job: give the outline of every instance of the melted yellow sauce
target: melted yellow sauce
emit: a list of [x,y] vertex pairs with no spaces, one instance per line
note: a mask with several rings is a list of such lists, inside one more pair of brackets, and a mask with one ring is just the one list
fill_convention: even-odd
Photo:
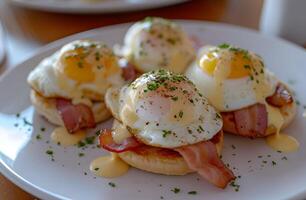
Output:
[[66,130],[67,129],[63,127],[59,127],[54,129],[51,135],[51,140],[55,143],[57,143],[63,146],[71,146],[76,144],[80,141],[86,137],[86,132],[82,131],[79,131],[75,133],[71,134]]
[[[227,78],[231,79],[242,78],[251,75],[251,73],[250,69],[245,67],[246,66],[251,66],[252,64],[251,60],[247,59],[245,59],[243,54],[239,52],[233,55],[232,53],[231,55],[226,51],[222,53],[225,54],[226,52],[226,55],[222,55],[222,57],[227,56],[231,59],[229,59],[227,65],[224,66],[224,68],[229,69],[229,70],[227,74]],[[208,74],[212,76],[215,72],[218,67],[218,63],[220,59],[216,56],[218,55],[211,52],[210,53],[203,55],[203,56],[200,60],[200,65],[203,70]]]
[[120,112],[120,117],[123,121],[124,124],[129,125],[133,125],[138,119],[138,117],[135,112],[134,105],[134,104],[130,96],[128,96],[125,104],[122,108]]
[[297,151],[299,147],[299,143],[294,137],[284,134],[279,133],[270,136],[266,138],[266,143],[272,148],[278,151],[287,152],[292,152]]
[[125,126],[118,122],[114,122],[117,124],[114,124],[115,128],[112,132],[112,136],[114,141],[116,142],[114,143],[120,144],[127,138],[132,136],[128,130],[127,130]]
[[287,152],[291,152],[295,151],[299,148],[299,144],[297,140],[293,137],[285,134],[280,133],[280,131],[283,125],[284,121],[284,119],[279,109],[266,104],[266,106],[268,114],[268,121],[269,125],[273,125],[276,129],[276,133],[273,135],[267,137],[266,139],[266,143],[272,148],[278,151]]
[[96,159],[92,161],[90,165],[90,169],[95,175],[107,178],[113,178],[118,177],[123,175],[128,171],[129,167],[129,165],[127,164],[119,158],[117,154],[113,153],[111,153],[111,154],[107,156],[103,156]]
[[76,105],[79,104],[84,104],[90,107],[94,106],[93,105],[92,101],[90,99],[86,98],[73,98],[72,100],[72,104]]
[[223,81],[227,79],[236,78],[240,78],[250,76],[257,102],[261,103],[266,105],[268,116],[268,125],[276,127],[276,133],[273,135],[266,138],[266,143],[275,150],[286,152],[296,151],[299,147],[298,141],[293,137],[285,134],[281,134],[280,131],[284,123],[284,119],[279,108],[273,107],[266,103],[265,98],[273,93],[275,89],[271,85],[267,80],[267,78],[264,72],[264,67],[260,58],[252,53],[248,53],[248,58],[242,53],[230,53],[228,49],[218,53],[214,52],[209,52],[200,59],[199,66],[208,74],[214,77],[215,83],[215,93],[213,98],[215,107],[220,110],[223,110],[224,106],[223,93]]

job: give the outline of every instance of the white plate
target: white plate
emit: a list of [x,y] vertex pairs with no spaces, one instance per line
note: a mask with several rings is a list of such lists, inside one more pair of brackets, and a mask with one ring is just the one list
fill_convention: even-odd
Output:
[[132,11],[162,7],[187,1],[188,0],[8,0],[11,2],[23,6],[40,10],[57,12],[74,13],[108,13],[128,11]]
[[[240,186],[239,192],[235,192],[235,188],[229,186],[224,190],[216,188],[194,174],[179,177],[158,175],[144,172],[133,168],[124,176],[115,179],[95,178],[88,169],[91,160],[107,152],[92,147],[82,150],[76,147],[64,148],[55,144],[48,143],[51,130],[55,128],[34,112],[29,100],[29,87],[26,82],[27,75],[38,63],[42,59],[52,53],[62,45],[77,38],[90,38],[104,41],[111,45],[121,42],[129,23],[90,31],[57,41],[43,48],[34,56],[7,73],[0,81],[0,168],[2,173],[19,186],[43,199],[98,199],[127,200],[134,199],[158,199],[162,196],[166,199],[179,199],[183,200],[208,199],[296,199],[306,196],[306,143],[306,119],[302,117],[303,107],[299,106],[298,114],[292,125],[285,130],[286,133],[293,135],[300,141],[301,146],[298,152],[286,154],[276,152],[267,147],[263,139],[253,140],[226,135],[223,159],[228,163],[237,176],[242,176],[236,181]],[[216,44],[227,42],[255,51],[263,56],[268,67],[281,79],[290,83],[294,80],[292,86],[295,91],[300,102],[306,102],[305,84],[306,69],[304,66],[306,62],[306,53],[303,49],[282,40],[265,37],[253,31],[237,27],[212,23],[191,21],[179,21],[188,32],[190,36],[196,36],[204,43]],[[52,162],[45,152],[49,149],[53,149],[55,156]],[[170,190],[175,187],[180,188],[180,192],[176,194]],[[186,194],[193,190],[197,191],[197,195]],[[85,157],[78,157],[79,152],[85,152]],[[109,186],[108,182],[115,182],[115,188]],[[36,139],[37,134],[43,135],[41,140]],[[27,121],[33,123],[33,127],[27,124]],[[273,161],[277,162],[275,166],[271,166]],[[43,133],[40,128],[47,128]],[[18,118],[15,113],[21,113]],[[101,125],[105,127],[110,123]]]

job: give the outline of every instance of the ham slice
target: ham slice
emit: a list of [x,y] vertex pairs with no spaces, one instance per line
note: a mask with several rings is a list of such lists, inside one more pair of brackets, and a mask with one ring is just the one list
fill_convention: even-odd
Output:
[[121,144],[117,144],[113,139],[111,130],[105,129],[106,130],[102,131],[100,135],[99,134],[100,147],[105,149],[111,152],[120,153],[126,151],[132,150],[138,147],[143,146],[144,146],[144,144],[139,142],[133,137],[129,137],[124,140]]
[[132,81],[136,79],[137,77],[137,73],[135,69],[132,65],[128,64],[130,65],[126,65],[128,66],[122,68],[123,74],[123,78],[127,81]]
[[[258,103],[248,107],[234,111],[230,112],[225,112],[221,113],[224,123],[223,130],[227,132],[232,133],[243,136],[250,137],[266,137],[266,132],[268,120],[268,114],[266,110],[266,106]],[[275,91],[273,95],[266,98],[267,103],[275,107],[281,108],[282,107],[292,103],[293,99],[288,89],[281,82],[277,86]]]
[[273,106],[278,107],[282,107],[286,105],[291,104],[293,101],[292,95],[290,93],[287,89],[283,84],[279,83],[276,88],[275,93],[273,95],[266,98],[267,103],[268,103]]
[[236,124],[234,114],[234,112],[224,112],[222,113],[221,113],[223,120],[223,130],[230,133],[236,133],[238,132],[236,128]]
[[86,128],[91,128],[95,127],[95,121],[94,116],[92,111],[87,105],[83,104],[81,104],[73,105],[70,100],[65,99],[61,98],[57,98],[56,101],[56,107],[63,121],[65,126],[69,133],[73,133],[81,129]]
[[267,130],[268,118],[268,114],[266,110],[266,106],[263,104],[258,104],[260,103],[253,105],[248,107],[244,109],[238,110],[234,112],[234,116],[236,124],[237,132],[238,130],[239,135],[251,137],[261,137],[265,136],[266,128]]
[[133,136],[127,138],[120,144],[115,143],[113,139],[111,130],[107,129],[101,131],[99,138],[101,148],[105,149],[111,152],[119,153],[127,151],[133,151],[139,153],[137,154],[145,155],[148,153],[156,152],[165,156],[173,157],[182,156],[188,165],[190,169],[197,171],[199,174],[218,187],[225,188],[228,183],[235,178],[235,177],[231,170],[226,167],[220,159],[218,155],[215,143],[219,142],[222,132],[217,133],[211,140],[199,143],[192,145],[181,147],[174,150],[148,146],[140,142]]
[[259,104],[259,103],[248,107],[231,112],[227,112],[221,113],[224,123],[223,130],[227,132],[232,133],[243,136],[255,138],[253,137],[262,137],[266,136],[266,131],[268,124],[268,114],[266,110],[266,106],[263,104]]
[[175,149],[179,152],[186,162],[189,168],[196,171],[209,182],[220,188],[225,188],[229,182],[236,178],[231,170],[227,168],[218,156],[216,146],[210,141],[205,141],[199,143],[182,147]]
[[119,66],[120,66],[122,70],[122,74],[123,78],[127,81],[132,81],[136,79],[137,77],[137,72],[134,66],[135,65],[133,65],[125,59],[124,58],[120,58],[119,62]]

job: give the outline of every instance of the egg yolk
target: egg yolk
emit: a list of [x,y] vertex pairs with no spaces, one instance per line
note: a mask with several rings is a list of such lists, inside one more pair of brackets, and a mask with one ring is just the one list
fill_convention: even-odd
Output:
[[65,52],[62,62],[63,66],[63,73],[73,80],[83,83],[90,82],[94,81],[95,75],[93,71],[92,66],[85,60],[86,54],[83,49],[79,48],[77,49]]
[[[230,68],[230,72],[227,78],[232,79],[242,78],[243,77],[250,76],[252,72],[251,69],[252,64],[251,60],[242,53],[240,52],[236,52],[234,53],[233,53],[231,58],[229,62],[228,61],[228,65]],[[200,59],[200,66],[204,72],[205,72],[210,75],[213,76],[220,58],[219,58],[211,52],[206,54]]]

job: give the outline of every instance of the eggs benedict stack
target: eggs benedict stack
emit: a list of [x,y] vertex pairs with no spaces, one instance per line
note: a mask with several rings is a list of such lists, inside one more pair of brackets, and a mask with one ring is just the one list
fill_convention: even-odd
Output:
[[195,52],[193,48],[192,43],[182,28],[177,24],[171,21],[162,18],[148,17],[143,20],[136,23],[130,27],[125,36],[123,47],[118,47],[116,52],[129,62],[129,64],[134,66],[140,73],[148,72],[155,69],[161,68],[165,68],[176,73],[182,73],[195,57]]
[[105,130],[100,136],[100,143],[101,147],[120,156],[120,158],[130,165],[143,170],[155,173],[170,175],[181,175],[192,172],[197,172],[211,183],[221,188],[226,187],[227,183],[235,178],[232,172],[223,163],[219,157],[220,156],[223,142],[222,123],[222,118],[215,108],[209,104],[206,98],[200,93],[192,82],[184,76],[175,74],[164,69],[158,69],[144,74],[130,84],[120,88],[113,87],[108,90],[105,97],[107,107],[109,108],[115,120],[112,130]]
[[235,134],[248,137],[265,137],[272,134],[277,134],[291,122],[296,113],[296,106],[293,99],[292,94],[287,85],[280,81],[270,72],[266,69],[262,58],[258,55],[250,51],[232,46],[228,44],[222,44],[218,46],[206,46],[202,48],[194,64],[187,70],[186,74],[195,84],[199,89],[220,112],[224,121],[224,131]]
[[31,101],[38,112],[54,124],[66,127],[69,132],[73,133],[81,129],[94,127],[96,123],[108,119],[110,114],[106,107],[104,100],[104,95],[109,87],[123,85],[124,81],[122,77],[122,71],[118,66],[117,59],[113,52],[104,43],[95,41],[85,40],[77,40],[66,45],[49,57],[45,58],[28,76],[28,82],[32,88],[31,93]]

